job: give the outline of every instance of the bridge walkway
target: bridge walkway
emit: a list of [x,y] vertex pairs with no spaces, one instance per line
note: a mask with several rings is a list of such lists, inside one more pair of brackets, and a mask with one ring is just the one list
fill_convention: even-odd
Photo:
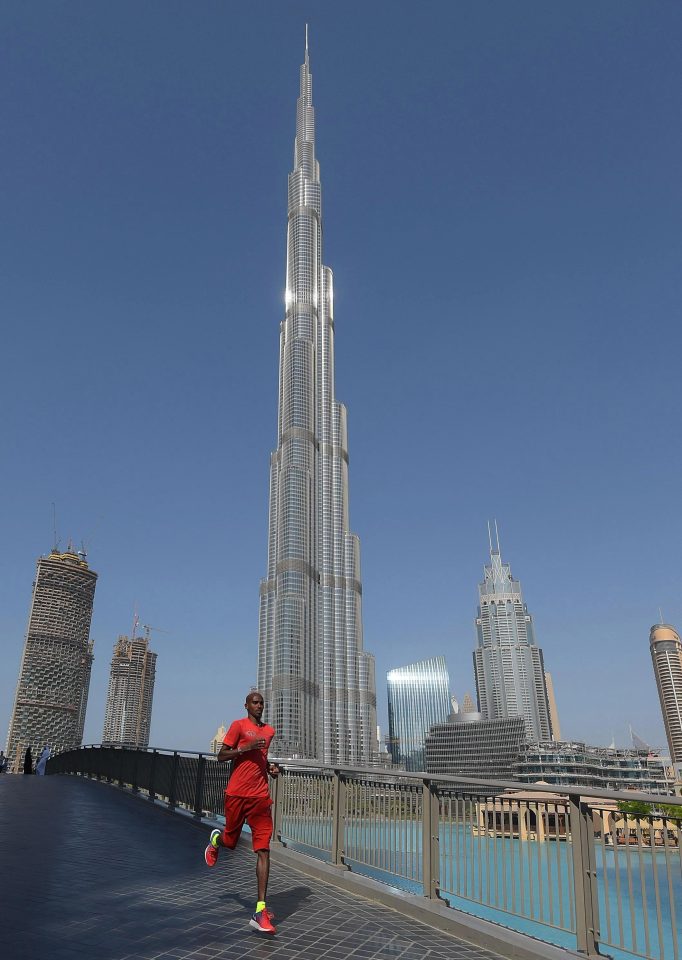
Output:
[[240,960],[389,960],[500,960],[495,954],[410,919],[389,908],[346,892],[288,866],[273,864],[267,905],[276,913],[277,936],[269,939],[247,926],[255,901],[255,861],[249,844],[243,843],[231,854],[224,850],[215,869],[208,869],[202,857],[208,834],[191,821],[102,783],[66,776],[37,777],[0,775],[0,887],[3,919],[0,934],[0,953],[4,960]]

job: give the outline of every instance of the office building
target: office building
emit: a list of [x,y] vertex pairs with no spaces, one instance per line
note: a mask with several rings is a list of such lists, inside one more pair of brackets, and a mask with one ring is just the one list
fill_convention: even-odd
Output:
[[70,547],[64,554],[55,547],[48,556],[38,558],[28,625],[6,748],[9,764],[16,770],[28,745],[35,756],[48,744],[53,752],[81,746],[93,658],[93,644],[89,637],[97,574],[89,568],[84,552],[75,552]]
[[450,711],[449,677],[444,657],[440,656],[390,670],[387,675],[389,734],[389,748],[394,764],[407,770],[424,770],[425,759],[424,752],[426,734],[433,725],[446,721]]
[[149,744],[157,655],[149,649],[149,632],[143,637],[120,636],[114,645],[102,740],[103,744],[117,744],[146,749]]
[[580,786],[599,790],[633,790],[657,794],[669,794],[673,792],[664,761],[659,756],[643,751],[591,746],[578,742],[561,742],[552,741],[538,744],[527,743],[523,746],[513,769],[514,778],[525,783],[543,782],[562,787]]
[[502,561],[496,523],[496,543],[494,547],[489,527],[490,563],[484,567],[484,580],[479,586],[479,605],[476,623],[478,646],[474,653],[474,666],[479,709],[484,719],[503,719],[522,715],[526,724],[527,739],[537,742],[551,740],[552,733],[542,651],[536,644],[532,617],[524,601],[520,583],[512,577],[510,565]]
[[[508,780],[513,779],[513,768],[526,741],[526,724],[522,716],[484,720],[479,712],[468,713],[460,712],[451,715],[447,722],[434,724],[426,736],[425,745],[426,770],[430,773],[452,776],[460,775],[474,778]],[[461,785],[464,790],[479,793],[476,787]]]
[[376,751],[376,700],[373,658],[363,650],[360,543],[349,527],[347,414],[334,391],[334,343],[335,329],[333,275],[322,259],[322,216],[319,165],[315,155],[315,121],[307,41],[301,68],[293,167],[288,183],[288,221],[285,312],[280,327],[278,442],[270,462],[269,524],[267,574],[260,587],[258,686],[266,701],[264,719],[277,730],[272,752],[280,756],[313,758],[326,762],[351,763],[368,761]]
[[677,631],[668,624],[659,623],[651,627],[650,634],[650,648],[669,750],[678,781],[682,780],[682,642]]

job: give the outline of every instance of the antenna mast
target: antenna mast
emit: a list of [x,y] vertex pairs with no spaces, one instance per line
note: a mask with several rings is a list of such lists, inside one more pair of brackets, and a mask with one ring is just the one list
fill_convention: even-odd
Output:
[[53,524],[53,550],[58,551],[57,527],[56,520],[56,507],[55,502],[52,502]]

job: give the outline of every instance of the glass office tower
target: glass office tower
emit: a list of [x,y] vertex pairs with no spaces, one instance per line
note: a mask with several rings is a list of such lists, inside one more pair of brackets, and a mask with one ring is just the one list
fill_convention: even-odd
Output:
[[489,534],[490,562],[484,569],[484,580],[479,586],[480,603],[476,623],[478,646],[474,653],[474,663],[479,709],[485,719],[494,719],[521,716],[525,719],[528,740],[534,742],[548,741],[552,739],[552,733],[542,651],[536,644],[532,618],[523,599],[520,582],[512,577],[510,565],[502,561],[496,524],[496,548]]
[[334,398],[334,318],[332,270],[322,264],[321,185],[315,151],[315,124],[307,41],[304,60],[301,68],[293,167],[288,184],[288,222],[285,315],[280,326],[278,445],[271,457],[267,575],[260,587],[258,685],[266,700],[265,719],[277,729],[272,751],[280,755],[315,758],[325,762],[369,761],[376,750],[376,701],[373,657],[363,651],[359,540],[349,529],[347,421],[345,407]]
[[448,673],[444,657],[440,656],[388,671],[387,677],[389,730],[389,747],[394,763],[408,770],[425,770],[424,752],[426,736],[432,725],[447,722],[451,708]]

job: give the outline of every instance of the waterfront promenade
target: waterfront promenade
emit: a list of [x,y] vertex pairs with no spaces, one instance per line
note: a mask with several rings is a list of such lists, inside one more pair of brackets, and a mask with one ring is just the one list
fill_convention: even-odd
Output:
[[5,960],[199,960],[253,958],[323,960],[388,960],[499,960],[495,954],[407,918],[388,907],[340,890],[285,864],[274,862],[267,905],[276,913],[277,937],[267,939],[249,928],[248,919],[254,905],[254,859],[248,844],[242,843],[232,855],[224,854],[215,869],[209,870],[202,859],[207,832],[188,819],[98,782],[67,776],[30,777],[0,775],[0,878],[2,910],[0,953]]

